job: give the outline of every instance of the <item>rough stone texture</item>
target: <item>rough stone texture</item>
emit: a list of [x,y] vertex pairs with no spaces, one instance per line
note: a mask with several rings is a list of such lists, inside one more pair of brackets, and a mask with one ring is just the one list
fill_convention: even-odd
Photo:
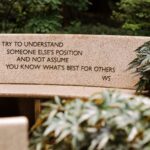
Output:
[[17,117],[19,118],[6,118],[0,119],[0,150],[28,150],[28,136],[27,132],[28,122],[26,118],[22,117]]
[[[89,35],[45,35],[25,34],[13,35],[5,34],[1,34],[0,37],[0,94],[5,93],[6,90],[9,94],[13,91],[16,95],[20,88],[25,88],[25,92],[21,91],[19,94],[31,96],[39,94],[41,97],[45,90],[47,91],[47,95],[51,95],[52,88],[58,91],[53,92],[53,94],[73,96],[68,93],[79,93],[75,90],[78,89],[79,92],[89,89],[109,88],[113,88],[128,89],[134,90],[134,86],[138,80],[138,77],[135,77],[131,72],[126,70],[128,68],[128,64],[135,58],[135,54],[134,50],[140,46],[145,42],[150,40],[150,37],[121,36]],[[26,47],[27,42],[57,42],[59,45],[59,41],[63,43],[62,47],[50,45],[49,47],[45,47],[40,45],[39,47],[28,46]],[[34,54],[27,55],[21,54],[8,54],[8,52],[13,52],[16,50],[33,50]],[[65,58],[64,62],[48,62],[49,57],[52,60],[56,59]],[[66,52],[66,50],[71,52],[69,55],[61,55],[57,52]],[[16,65],[16,69],[8,69],[10,64]],[[15,42],[22,42],[22,46],[15,46]],[[43,53],[48,50],[50,54],[42,54],[41,56],[40,49]],[[44,65],[49,65],[50,69],[44,69]],[[74,51],[78,53],[78,56],[71,55]],[[35,65],[39,67],[39,69],[32,69]],[[86,67],[84,66],[88,66],[88,71],[85,71]],[[12,42],[11,46],[6,42]],[[41,60],[41,62],[35,61],[35,59]],[[79,94],[80,96],[83,94]]]
[[[43,98],[47,98],[55,96],[70,97],[84,97],[86,98],[90,96],[95,93],[100,92],[101,92],[107,89],[108,91],[108,88],[93,87],[89,87],[73,86],[60,86],[50,85],[52,86],[46,85],[10,85],[8,85],[4,84],[0,85],[0,95],[4,97],[24,97]],[[118,89],[114,88],[117,90],[119,90],[126,93],[131,93],[131,94],[135,93],[135,90]]]

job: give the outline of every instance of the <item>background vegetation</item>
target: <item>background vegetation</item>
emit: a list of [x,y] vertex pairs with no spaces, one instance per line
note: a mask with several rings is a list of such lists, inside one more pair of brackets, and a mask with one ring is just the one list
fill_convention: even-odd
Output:
[[113,0],[66,0],[68,1],[62,0],[28,0],[24,1],[20,0],[0,0],[0,32],[3,33],[72,33],[95,34],[105,34],[138,35],[150,35],[150,1],[148,0]]

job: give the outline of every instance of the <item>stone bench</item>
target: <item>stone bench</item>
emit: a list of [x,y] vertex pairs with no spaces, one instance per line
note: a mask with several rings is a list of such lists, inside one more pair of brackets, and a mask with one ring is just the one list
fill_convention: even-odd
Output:
[[28,150],[28,122],[26,118],[24,117],[17,117],[13,118],[0,118],[0,149],[3,150]]
[[122,36],[91,35],[65,35],[31,34],[0,34],[0,96],[27,97],[49,97],[54,95],[72,97],[86,97],[94,93],[107,88],[119,89],[126,92],[134,93],[135,89],[134,86],[138,80],[130,71],[127,71],[128,65],[135,57],[135,52],[133,51],[146,42],[150,40],[150,37]]

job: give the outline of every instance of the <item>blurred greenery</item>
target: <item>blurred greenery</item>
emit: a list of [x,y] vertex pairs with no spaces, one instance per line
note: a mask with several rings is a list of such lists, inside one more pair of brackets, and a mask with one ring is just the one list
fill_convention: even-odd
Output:
[[[24,1],[20,0],[0,0],[0,32],[3,33],[59,33],[92,34],[111,34],[118,35],[143,35],[150,36],[150,22],[149,24],[150,16],[150,0],[121,0],[119,3],[118,0],[112,1],[114,0],[105,0],[105,5],[106,3],[108,8],[103,8],[104,1],[80,0],[66,0],[68,1],[62,0],[28,0]],[[100,7],[98,12],[94,11],[97,7]],[[101,12],[102,8],[105,11]],[[93,7],[93,10],[91,10],[91,7]]]
[[0,31],[5,33],[12,32],[12,33],[16,32],[20,32],[27,33],[25,32],[40,33],[46,33],[55,32],[61,29],[66,16],[69,11],[73,12],[73,10],[77,13],[81,11],[87,10],[89,4],[88,0],[75,0],[77,1],[69,0],[65,1],[61,0],[28,0],[24,1],[20,0],[4,0],[0,2],[0,21],[1,19],[0,26]]
[[150,31],[150,0],[122,0],[116,5],[118,6],[116,11],[113,11],[113,14],[114,18],[122,23],[122,27],[125,29],[129,29],[136,32],[140,30],[147,30],[147,33],[149,29]]
[[65,27],[64,29],[65,30],[60,32],[65,33],[71,34],[69,33],[78,34],[94,34],[111,35],[135,35],[148,36],[150,35],[148,31],[146,30],[139,30],[135,32],[133,30],[125,29],[120,28],[110,27],[106,25],[98,23],[96,24],[85,24],[87,25],[80,23],[82,22],[76,21],[72,21],[74,22],[71,22],[70,26]]
[[86,100],[84,99],[72,99],[65,100],[55,96],[55,100],[50,100],[43,104],[43,109],[41,114],[31,132],[30,145],[30,150],[150,150],[150,126],[149,122],[150,118],[150,100],[149,98],[131,95],[129,95],[114,91],[104,91],[104,92],[95,94]]

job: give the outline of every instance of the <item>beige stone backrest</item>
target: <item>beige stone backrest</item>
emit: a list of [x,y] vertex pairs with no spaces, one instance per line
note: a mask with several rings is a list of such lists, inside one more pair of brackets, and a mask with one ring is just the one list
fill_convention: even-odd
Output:
[[85,97],[104,88],[111,88],[134,91],[134,85],[138,82],[138,77],[136,77],[129,71],[127,71],[128,65],[136,56],[135,49],[144,44],[145,42],[150,41],[150,37],[123,36],[89,35],[69,35],[61,34],[63,35],[35,34],[1,34],[0,37],[0,95],[7,96],[12,96],[47,97],[55,95],[64,96],[74,96]]
[[28,150],[28,132],[27,134],[28,128],[28,122],[26,118],[24,117],[17,117],[13,118],[0,118],[0,150]]

